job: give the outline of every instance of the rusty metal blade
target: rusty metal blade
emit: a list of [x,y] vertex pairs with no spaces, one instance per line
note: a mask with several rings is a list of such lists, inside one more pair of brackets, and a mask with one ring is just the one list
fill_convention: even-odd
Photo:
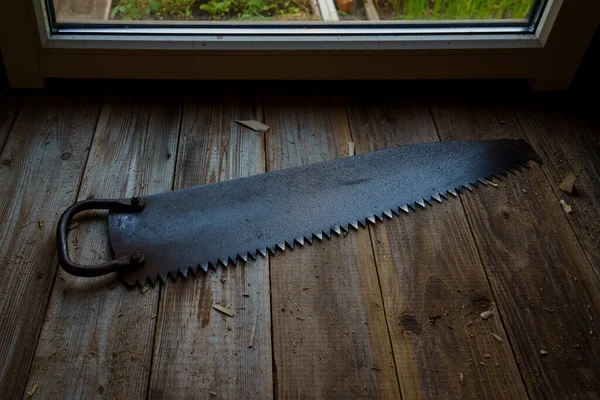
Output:
[[531,159],[542,162],[534,151],[524,140],[492,140],[414,144],[321,163],[143,197],[145,209],[138,213],[116,213],[108,215],[110,240],[116,257],[142,250],[146,260],[142,267],[123,273],[123,280],[129,284],[155,282],[157,277],[164,280],[169,274],[175,278],[178,270],[183,276],[201,269],[242,260],[280,248],[292,247],[295,242],[312,242],[313,236],[319,239],[353,228],[378,221],[395,214],[430,205],[434,199],[439,201],[486,181],[524,164]]

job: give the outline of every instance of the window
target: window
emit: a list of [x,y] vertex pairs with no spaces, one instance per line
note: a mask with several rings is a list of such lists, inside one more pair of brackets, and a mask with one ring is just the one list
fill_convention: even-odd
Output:
[[421,21],[461,21],[457,25],[463,24],[467,21],[486,21],[507,20],[519,25],[531,23],[539,14],[543,2],[534,0],[50,0],[47,7],[55,11],[53,25],[58,29],[79,23],[112,24],[129,24],[133,21],[142,21],[153,24],[188,24],[195,21],[215,28],[215,23],[250,22],[263,25],[271,23],[280,26],[293,26],[303,22],[350,23],[364,21],[376,22]]
[[596,0],[25,0],[6,2],[0,15],[0,37],[7,39],[2,42],[2,53],[11,84],[16,87],[41,87],[45,78],[231,79],[452,79],[513,78],[530,79],[536,88],[563,89],[568,86],[599,23],[600,1]]

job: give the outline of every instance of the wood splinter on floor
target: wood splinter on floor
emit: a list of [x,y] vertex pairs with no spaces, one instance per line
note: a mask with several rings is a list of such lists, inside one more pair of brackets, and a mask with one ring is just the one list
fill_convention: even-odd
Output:
[[559,189],[564,192],[570,194],[572,194],[575,188],[576,187],[574,187],[577,176],[573,173],[569,173],[563,180],[559,185]]
[[486,181],[487,184],[497,188],[498,187],[500,186],[497,183],[487,180]]
[[503,339],[498,335],[494,333],[491,334],[493,338],[497,341],[501,343],[503,343]]
[[31,390],[26,393],[26,397],[29,398],[33,397],[38,387],[38,386],[37,382],[32,388]]
[[233,122],[235,122],[246,127],[251,129],[257,132],[266,133],[270,128],[269,126],[255,120],[236,120]]
[[563,200],[560,200],[560,203],[563,209],[566,214],[570,214],[572,211],[572,207],[567,203]]
[[464,385],[464,376],[460,371],[458,374],[460,383],[463,387]]
[[349,141],[348,143],[349,151],[349,156],[354,156],[355,154],[355,145],[353,141]]
[[234,312],[231,310],[227,308],[217,304],[213,304],[212,307],[216,310],[222,313],[231,317],[234,317]]
[[490,318],[493,314],[493,312],[488,310],[481,313],[480,316],[483,320],[486,320]]

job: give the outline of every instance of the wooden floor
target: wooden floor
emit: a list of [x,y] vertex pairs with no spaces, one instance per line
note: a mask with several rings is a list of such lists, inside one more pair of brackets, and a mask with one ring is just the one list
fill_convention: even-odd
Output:
[[[358,84],[183,84],[125,84],[62,89],[8,94],[0,104],[0,261],[0,392],[3,398],[222,398],[233,399],[252,398],[500,398],[505,399],[600,398],[600,118],[580,105],[551,95],[542,96],[496,88],[462,90],[460,85],[424,90],[417,84]],[[539,153],[545,162],[472,193],[329,240],[153,288],[128,289],[115,277],[75,278],[58,267],[55,246],[55,227],[61,212],[77,200],[155,193],[347,156],[350,142],[354,142],[357,154],[411,143],[480,138],[511,138],[524,137]],[[88,264],[110,259],[105,222],[82,220],[70,235],[73,258]],[[272,128],[261,135],[231,122],[238,119],[258,119]],[[577,173],[576,192],[570,196],[557,188],[568,173]],[[233,318],[218,312],[211,306],[218,303],[234,311]],[[558,200],[569,203],[573,211],[567,215]],[[489,320],[479,315],[491,310]]]

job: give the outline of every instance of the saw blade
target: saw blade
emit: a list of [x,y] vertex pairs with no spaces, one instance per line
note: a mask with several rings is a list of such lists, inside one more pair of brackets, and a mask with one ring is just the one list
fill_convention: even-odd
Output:
[[170,276],[196,274],[198,270],[234,263],[299,245],[353,229],[432,204],[488,181],[527,164],[530,159],[542,162],[533,149],[524,140],[493,140],[425,143],[410,145],[299,167],[142,197],[145,207],[140,213],[109,213],[109,232],[111,244],[116,258],[139,250],[144,254],[145,264],[122,275],[127,284],[164,281]]

